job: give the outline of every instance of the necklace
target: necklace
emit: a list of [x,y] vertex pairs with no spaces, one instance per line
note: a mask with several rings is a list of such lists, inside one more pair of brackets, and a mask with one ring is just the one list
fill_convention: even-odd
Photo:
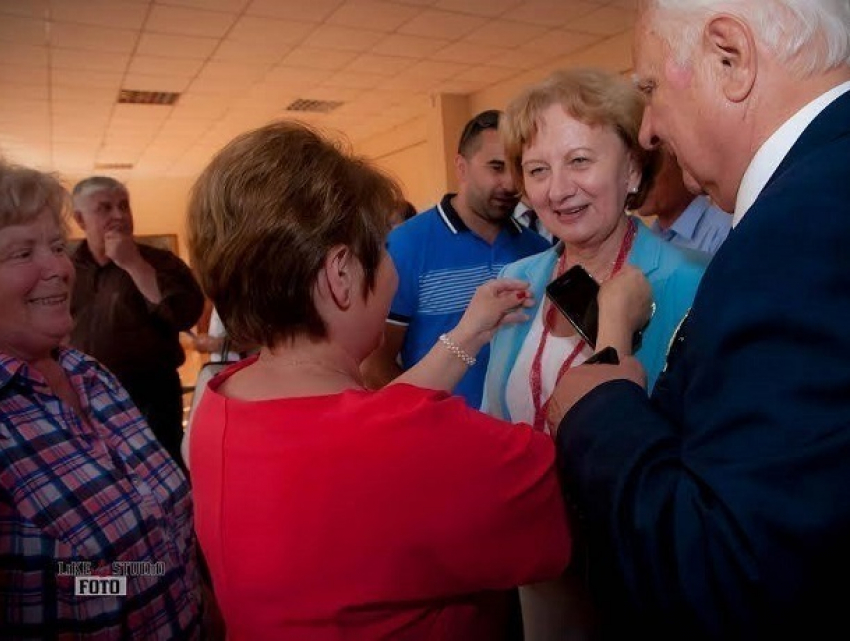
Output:
[[336,367],[319,360],[303,359],[288,359],[271,357],[271,359],[265,359],[263,364],[272,369],[276,369],[280,367],[291,367],[296,369],[303,367],[311,367],[326,372],[338,374],[351,381],[359,388],[365,388],[360,377],[347,370]]
[[[544,402],[542,398],[542,360],[551,327],[555,325],[554,308],[550,305],[547,310],[543,324],[542,334],[531,367],[529,375],[534,411],[533,428],[538,431],[548,432],[548,423],[547,418],[551,395]],[[617,255],[612,264],[612,269],[608,279],[621,269],[632,247],[637,231],[637,225],[635,219],[629,218],[627,230]],[[581,338],[560,367],[555,380],[555,387],[567,370],[571,368],[574,362],[586,344]],[[559,277],[565,269],[566,263],[566,251],[564,251],[558,262],[555,278]]]

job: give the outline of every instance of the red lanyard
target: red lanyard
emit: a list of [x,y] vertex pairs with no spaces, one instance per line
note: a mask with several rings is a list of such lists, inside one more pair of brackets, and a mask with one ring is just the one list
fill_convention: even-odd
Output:
[[[550,305],[543,323],[542,334],[532,364],[529,376],[534,407],[534,416],[533,429],[540,431],[546,431],[547,416],[551,395],[544,402],[542,398],[542,358],[550,331],[550,327],[554,325],[555,319],[553,315],[555,311],[554,307]],[[629,218],[628,227],[612,269],[611,276],[615,274],[621,269],[632,246],[637,230],[635,219]],[[584,340],[580,339],[570,354],[562,364],[555,380],[555,385],[572,365],[586,344]],[[564,251],[558,263],[556,278],[563,273],[566,262],[566,251]]]

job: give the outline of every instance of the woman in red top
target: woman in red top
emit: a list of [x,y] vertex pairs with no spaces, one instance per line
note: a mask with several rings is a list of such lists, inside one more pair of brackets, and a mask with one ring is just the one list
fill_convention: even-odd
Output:
[[251,640],[502,639],[505,589],[558,576],[569,561],[571,543],[554,466],[552,438],[522,425],[518,428],[475,411],[447,393],[500,324],[525,319],[526,283],[494,280],[478,290],[464,318],[420,363],[383,390],[371,391],[363,387],[358,365],[378,346],[398,278],[384,247],[389,217],[400,197],[394,183],[366,162],[350,156],[302,124],[282,122],[240,136],[218,154],[196,183],[189,208],[189,243],[194,267],[234,341],[263,345],[259,354],[213,379],[194,416],[191,454],[197,533],[207,559],[230,638]]

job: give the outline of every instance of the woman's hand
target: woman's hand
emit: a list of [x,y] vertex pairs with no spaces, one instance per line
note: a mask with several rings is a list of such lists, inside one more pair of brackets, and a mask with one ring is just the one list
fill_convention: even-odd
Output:
[[486,282],[478,288],[457,326],[452,332],[458,343],[468,347],[470,351],[476,352],[491,340],[496,330],[503,325],[527,321],[528,317],[523,310],[535,304],[527,282],[519,280],[502,278]]
[[632,354],[632,340],[635,333],[645,327],[651,317],[653,303],[651,286],[643,273],[636,267],[625,264],[616,275],[601,285],[597,298],[599,309],[599,328],[596,347],[614,346],[620,354]]

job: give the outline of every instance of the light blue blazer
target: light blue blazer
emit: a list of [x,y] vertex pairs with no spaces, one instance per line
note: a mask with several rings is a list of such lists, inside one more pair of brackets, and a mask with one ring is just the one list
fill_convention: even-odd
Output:
[[[638,222],[638,231],[627,262],[641,270],[649,280],[657,311],[643,334],[642,345],[635,355],[646,371],[649,392],[663,368],[669,343],[678,325],[691,305],[701,278],[711,257],[707,254],[675,247],[657,237],[642,223]],[[490,359],[485,380],[482,410],[504,420],[513,420],[506,405],[506,390],[508,378],[530,328],[530,321],[505,327],[497,332],[491,343]],[[561,242],[547,251],[507,265],[499,276],[529,281],[536,305],[526,310],[531,320],[535,317],[539,307],[546,298],[545,291],[563,247]]]

